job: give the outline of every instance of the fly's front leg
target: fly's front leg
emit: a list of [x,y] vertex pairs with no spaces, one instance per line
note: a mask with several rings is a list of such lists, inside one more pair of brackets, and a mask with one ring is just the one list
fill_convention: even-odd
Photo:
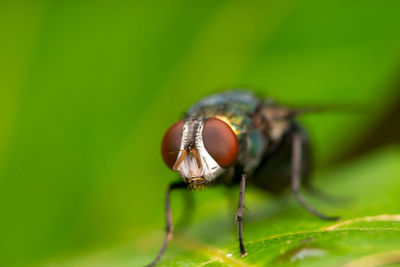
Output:
[[243,214],[244,205],[245,191],[245,189],[246,175],[247,174],[243,173],[241,178],[240,189],[239,199],[238,208],[236,215],[236,220],[238,224],[238,235],[239,245],[241,257],[242,257],[248,254],[247,253],[244,247],[242,235]]
[[165,204],[166,226],[166,233],[160,250],[156,258],[148,265],[147,264],[148,267],[153,266],[155,266],[159,260],[160,260],[166,249],[168,242],[171,240],[173,232],[172,215],[170,205],[170,195],[172,190],[180,188],[185,188],[186,184],[182,182],[176,182],[169,185],[166,192]]
[[293,134],[292,154],[291,179],[291,189],[292,193],[299,203],[312,214],[313,214],[321,219],[326,220],[337,220],[341,217],[333,217],[325,215],[316,210],[315,208],[306,202],[306,201],[300,193],[301,181],[301,175],[302,149],[302,145],[304,141],[303,135],[300,132],[296,131]]

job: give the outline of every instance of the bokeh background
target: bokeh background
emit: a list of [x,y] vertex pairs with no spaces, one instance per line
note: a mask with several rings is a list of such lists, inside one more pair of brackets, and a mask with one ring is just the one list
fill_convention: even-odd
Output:
[[[82,256],[152,236],[157,242],[161,241],[163,222],[163,202],[166,185],[177,178],[163,163],[160,156],[160,142],[166,128],[180,118],[185,110],[198,99],[211,93],[230,88],[246,88],[290,106],[343,107],[338,111],[309,115],[301,119],[308,129],[312,138],[318,169],[334,168],[383,146],[390,146],[399,141],[400,73],[400,1],[395,1],[113,1],[5,1],[0,2],[0,266],[39,265]],[[139,248],[132,246],[132,256],[147,252],[154,256],[159,244],[142,242]]]

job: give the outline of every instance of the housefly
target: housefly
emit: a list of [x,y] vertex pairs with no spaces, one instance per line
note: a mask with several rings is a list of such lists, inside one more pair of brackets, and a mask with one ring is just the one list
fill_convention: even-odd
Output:
[[302,185],[307,185],[309,181],[310,165],[310,157],[309,140],[305,131],[296,121],[296,116],[309,110],[294,109],[277,105],[270,99],[262,100],[248,90],[232,90],[211,95],[201,100],[188,109],[183,119],[172,125],[166,132],[163,138],[161,147],[162,157],[166,165],[181,177],[181,181],[172,183],[167,187],[165,208],[166,216],[166,234],[159,253],[150,266],[154,265],[160,260],[173,233],[172,218],[170,206],[170,197],[171,191],[181,188],[202,188],[218,184],[225,185],[239,184],[239,199],[236,217],[240,255],[244,257],[247,253],[244,246],[242,235],[243,212],[245,195],[245,187],[247,183],[274,193],[281,192],[288,188],[297,201],[309,212],[324,220],[336,220],[340,217],[331,217],[323,214],[306,202],[299,190]]

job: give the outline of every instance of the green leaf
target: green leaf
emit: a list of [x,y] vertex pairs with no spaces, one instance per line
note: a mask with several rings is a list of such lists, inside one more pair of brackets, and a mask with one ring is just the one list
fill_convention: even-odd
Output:
[[[320,189],[341,198],[340,202],[327,204],[317,200],[312,195],[306,194],[308,200],[320,210],[328,214],[342,216],[343,220],[336,222],[322,221],[311,215],[291,199],[287,201],[286,197],[276,198],[266,198],[262,192],[249,188],[246,198],[247,211],[244,222],[244,239],[248,255],[240,258],[236,239],[236,226],[234,222],[234,206],[227,208],[221,195],[217,198],[218,190],[205,194],[205,192],[189,192],[198,195],[199,204],[207,210],[214,210],[214,212],[199,216],[186,232],[177,232],[169,246],[159,266],[268,266],[272,265],[329,266],[337,266],[343,264],[350,266],[361,266],[363,262],[374,259],[379,262],[400,262],[400,243],[400,211],[398,206],[400,193],[400,149],[388,149],[374,154],[348,166],[344,166],[328,173],[318,173],[316,181]],[[128,244],[73,259],[55,261],[70,266],[139,266],[150,262],[156,254],[163,236],[162,230],[138,238],[134,244]],[[205,197],[209,198],[211,205]],[[233,189],[237,193],[237,188]]]

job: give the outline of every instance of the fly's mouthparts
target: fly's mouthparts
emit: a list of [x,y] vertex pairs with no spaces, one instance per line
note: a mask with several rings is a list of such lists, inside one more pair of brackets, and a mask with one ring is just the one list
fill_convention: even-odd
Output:
[[188,188],[191,189],[197,190],[206,188],[207,186],[206,180],[204,178],[198,177],[192,177],[194,178],[189,178],[186,180],[189,184],[188,183]]
[[204,178],[200,177],[193,177],[191,178],[187,178],[186,181],[191,186],[195,186],[202,185],[206,183],[206,180]]
[[191,182],[194,181],[201,181],[204,179],[200,177],[194,177],[192,178],[187,179]]

